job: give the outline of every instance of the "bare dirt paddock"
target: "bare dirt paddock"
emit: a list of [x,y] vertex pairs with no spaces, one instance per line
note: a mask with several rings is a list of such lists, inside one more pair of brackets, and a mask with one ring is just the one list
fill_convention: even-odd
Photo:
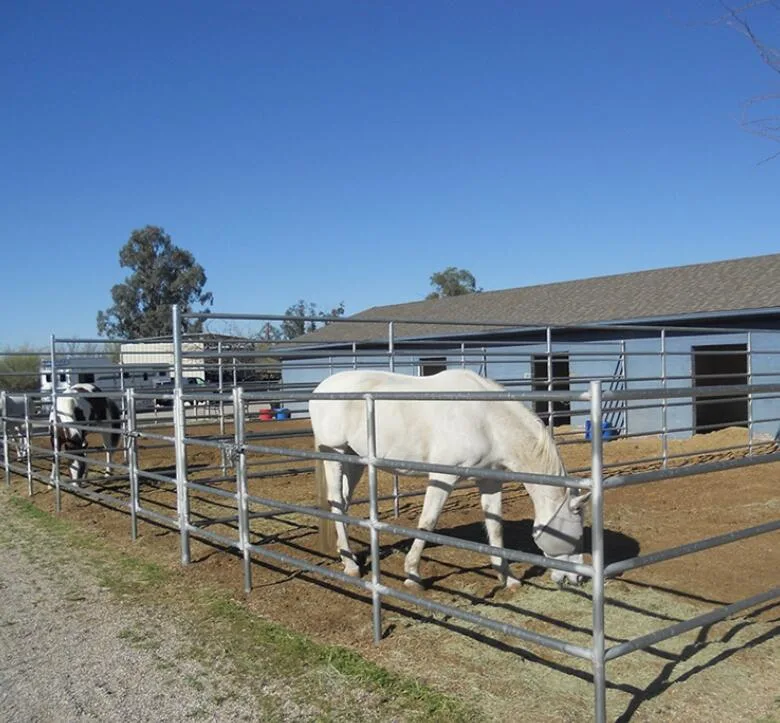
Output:
[[[581,721],[593,719],[593,694],[589,663],[390,601],[383,610],[384,641],[377,647],[371,643],[371,597],[299,570],[270,565],[255,556],[253,567],[254,588],[245,604],[256,613],[320,641],[351,647],[387,668],[407,674],[474,704],[487,718],[550,721]],[[774,603],[608,663],[607,711],[609,720],[780,721],[780,647],[777,636],[780,604]],[[606,492],[605,541],[608,563],[778,518],[780,464],[775,463]],[[609,646],[777,586],[780,575],[780,534],[774,533],[632,572],[607,583],[606,631]],[[559,591],[541,570],[515,565],[525,584],[512,593],[499,589],[487,560],[476,554],[429,545],[424,553],[422,572],[428,579],[426,597],[586,646],[591,634],[590,585]],[[101,535],[110,535],[176,566],[180,552],[177,532],[142,521],[138,542],[129,542],[129,515],[65,494],[61,511]],[[250,481],[251,495],[313,505],[316,498],[311,461],[291,461],[272,455],[251,455],[250,472],[260,475]],[[252,542],[340,570],[339,562],[318,550],[317,520],[298,514],[253,519]],[[215,546],[193,540],[190,575],[229,587],[243,600],[240,558]],[[436,531],[485,542],[479,497],[466,488],[451,495]],[[195,490],[190,496],[194,522],[211,531],[237,539],[234,500]],[[505,545],[538,553],[530,538],[532,505],[521,489],[513,488],[504,493]],[[726,430],[670,445],[677,465],[712,457],[706,450],[745,443],[746,430]],[[605,462],[635,469],[661,449],[657,439],[611,441],[605,445]],[[219,480],[219,450],[194,446],[187,449],[191,476],[224,490],[236,490],[233,479]],[[406,540],[383,538],[382,576],[385,584],[401,587]],[[175,517],[176,490],[148,483],[142,487],[142,506]],[[172,447],[153,448],[147,443],[139,453],[142,469],[170,470],[173,463]],[[590,446],[580,443],[560,446],[569,470],[587,471]],[[304,421],[252,423],[249,431],[266,434],[306,428]],[[421,495],[401,499],[400,522],[414,528],[421,505]],[[311,449],[310,436],[262,439],[261,444]],[[37,484],[35,502],[53,510],[53,494]],[[120,480],[105,485],[124,501],[128,484]],[[189,435],[217,435],[216,426],[191,426]],[[402,479],[401,490],[422,489],[422,480]],[[382,518],[392,519],[392,501],[384,502]],[[381,474],[381,492],[389,492],[390,476]],[[359,549],[366,535],[355,531]],[[352,510],[364,515],[365,504]],[[254,504],[253,513],[268,509]],[[365,496],[365,480],[357,496]]]

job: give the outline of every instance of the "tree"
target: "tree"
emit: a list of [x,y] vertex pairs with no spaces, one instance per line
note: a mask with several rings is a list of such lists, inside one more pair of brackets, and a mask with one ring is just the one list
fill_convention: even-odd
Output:
[[[291,318],[283,320],[281,324],[281,333],[285,339],[291,339],[316,330],[319,325],[326,325],[330,322],[325,319],[329,317],[342,317],[345,312],[344,302],[340,302],[340,304],[329,312],[317,311],[317,304],[301,300],[286,309],[285,315]],[[305,317],[317,317],[323,321],[313,318]]]
[[[159,336],[170,336],[172,332],[171,306],[176,303],[183,312],[208,311],[193,308],[196,304],[209,305],[213,303],[213,294],[204,291],[206,276],[203,268],[188,251],[173,245],[170,237],[161,227],[147,226],[142,229],[133,231],[129,239],[119,252],[120,266],[133,270],[124,282],[113,286],[111,290],[113,306],[97,314],[97,328],[100,335],[129,339]],[[184,320],[181,331],[196,332],[202,331],[202,320]]]
[[480,293],[482,289],[476,287],[476,281],[474,276],[467,270],[450,266],[442,271],[432,274],[430,278],[431,285],[435,290],[427,295],[425,299],[433,299],[464,295],[472,293]]
[[0,388],[10,392],[22,392],[37,391],[40,387],[40,362],[42,353],[27,347],[22,347],[18,349],[7,349],[0,353]]
[[[780,23],[780,4],[775,0],[753,0],[737,8],[724,5],[726,12],[716,23],[725,25],[737,31],[750,42],[764,64],[773,72],[780,75],[780,47],[773,47],[767,43],[755,29],[760,22],[768,17],[767,13],[773,12],[778,15],[765,23],[769,26]],[[780,92],[770,92],[751,98],[744,102],[741,124],[744,130],[780,144],[780,113],[777,108],[780,103]],[[764,163],[780,156],[779,151],[760,162]]]

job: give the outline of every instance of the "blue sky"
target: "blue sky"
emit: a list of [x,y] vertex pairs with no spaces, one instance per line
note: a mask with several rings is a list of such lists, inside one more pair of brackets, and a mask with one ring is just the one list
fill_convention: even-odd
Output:
[[742,101],[777,87],[777,77],[759,61],[751,46],[733,30],[706,24],[723,12],[716,0],[660,2],[361,1],[167,2],[5,0],[0,9],[0,241],[3,269],[0,347],[48,344],[48,335],[94,337],[96,312],[111,306],[110,287],[126,278],[117,254],[134,228],[159,224],[205,267],[217,312],[280,313],[301,297],[327,310],[343,300],[348,314],[373,306],[422,299],[430,290],[429,275],[450,265],[468,269],[486,290],[778,252],[780,160],[758,164],[778,147],[738,128]]

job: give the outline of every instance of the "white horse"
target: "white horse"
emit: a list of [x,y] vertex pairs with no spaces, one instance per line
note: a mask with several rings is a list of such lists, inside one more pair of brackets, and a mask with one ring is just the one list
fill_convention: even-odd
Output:
[[[110,474],[111,452],[119,445],[121,424],[121,413],[115,402],[107,397],[58,396],[56,402],[56,411],[50,412],[50,437],[52,448],[62,449],[78,454],[78,459],[74,459],[69,466],[71,478],[77,482],[85,477],[87,466],[85,452],[88,446],[86,425],[91,423],[97,426],[113,428],[114,432],[101,432],[103,444],[106,451],[106,461],[105,474]],[[84,393],[88,394],[101,393],[101,389],[96,384],[75,384],[65,391],[69,394]],[[57,423],[57,435],[55,440],[54,429],[55,418]],[[55,473],[55,463],[52,462],[52,479]]]
[[[560,476],[566,473],[553,439],[539,418],[518,401],[426,401],[380,400],[375,404],[377,456],[389,459]],[[344,453],[344,462],[324,461],[324,482],[331,511],[346,514],[355,487],[365,467],[349,461],[349,455],[367,455],[366,408],[363,400],[310,400],[309,407],[317,450]],[[574,496],[570,488],[524,483],[535,507],[534,541],[548,557],[582,564],[583,506],[590,493]],[[506,390],[497,383],[466,370],[451,370],[427,377],[415,377],[380,371],[347,371],[330,376],[316,387],[315,393],[376,392],[497,392]],[[460,476],[431,472],[418,528],[433,531],[447,498]],[[478,479],[489,542],[494,547],[503,547],[501,508],[502,481]],[[338,549],[346,574],[357,577],[361,572],[350,547],[344,523],[335,522]],[[416,538],[405,560],[406,586],[420,586],[419,564],[425,541]],[[505,559],[491,555],[491,562],[506,587],[519,586]],[[574,573],[552,570],[553,581],[580,583],[580,577]]]
[[0,409],[0,417],[15,418],[7,421],[6,429],[9,441],[14,440],[16,448],[16,458],[18,462],[24,460],[29,452],[26,437],[24,431],[24,421],[17,421],[25,418],[25,404],[24,397],[6,394],[4,398],[6,403]]

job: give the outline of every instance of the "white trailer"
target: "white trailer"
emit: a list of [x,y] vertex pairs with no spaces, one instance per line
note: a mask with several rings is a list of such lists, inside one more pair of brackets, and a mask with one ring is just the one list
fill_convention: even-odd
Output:
[[[130,388],[140,391],[154,391],[171,377],[170,366],[163,364],[118,364],[104,357],[71,357],[55,361],[56,392],[64,392],[72,385],[80,383],[91,383],[97,385],[103,391],[123,391]],[[40,367],[41,393],[44,398],[51,394],[52,386],[52,373],[50,360],[43,360]],[[140,406],[152,405],[150,400]]]

